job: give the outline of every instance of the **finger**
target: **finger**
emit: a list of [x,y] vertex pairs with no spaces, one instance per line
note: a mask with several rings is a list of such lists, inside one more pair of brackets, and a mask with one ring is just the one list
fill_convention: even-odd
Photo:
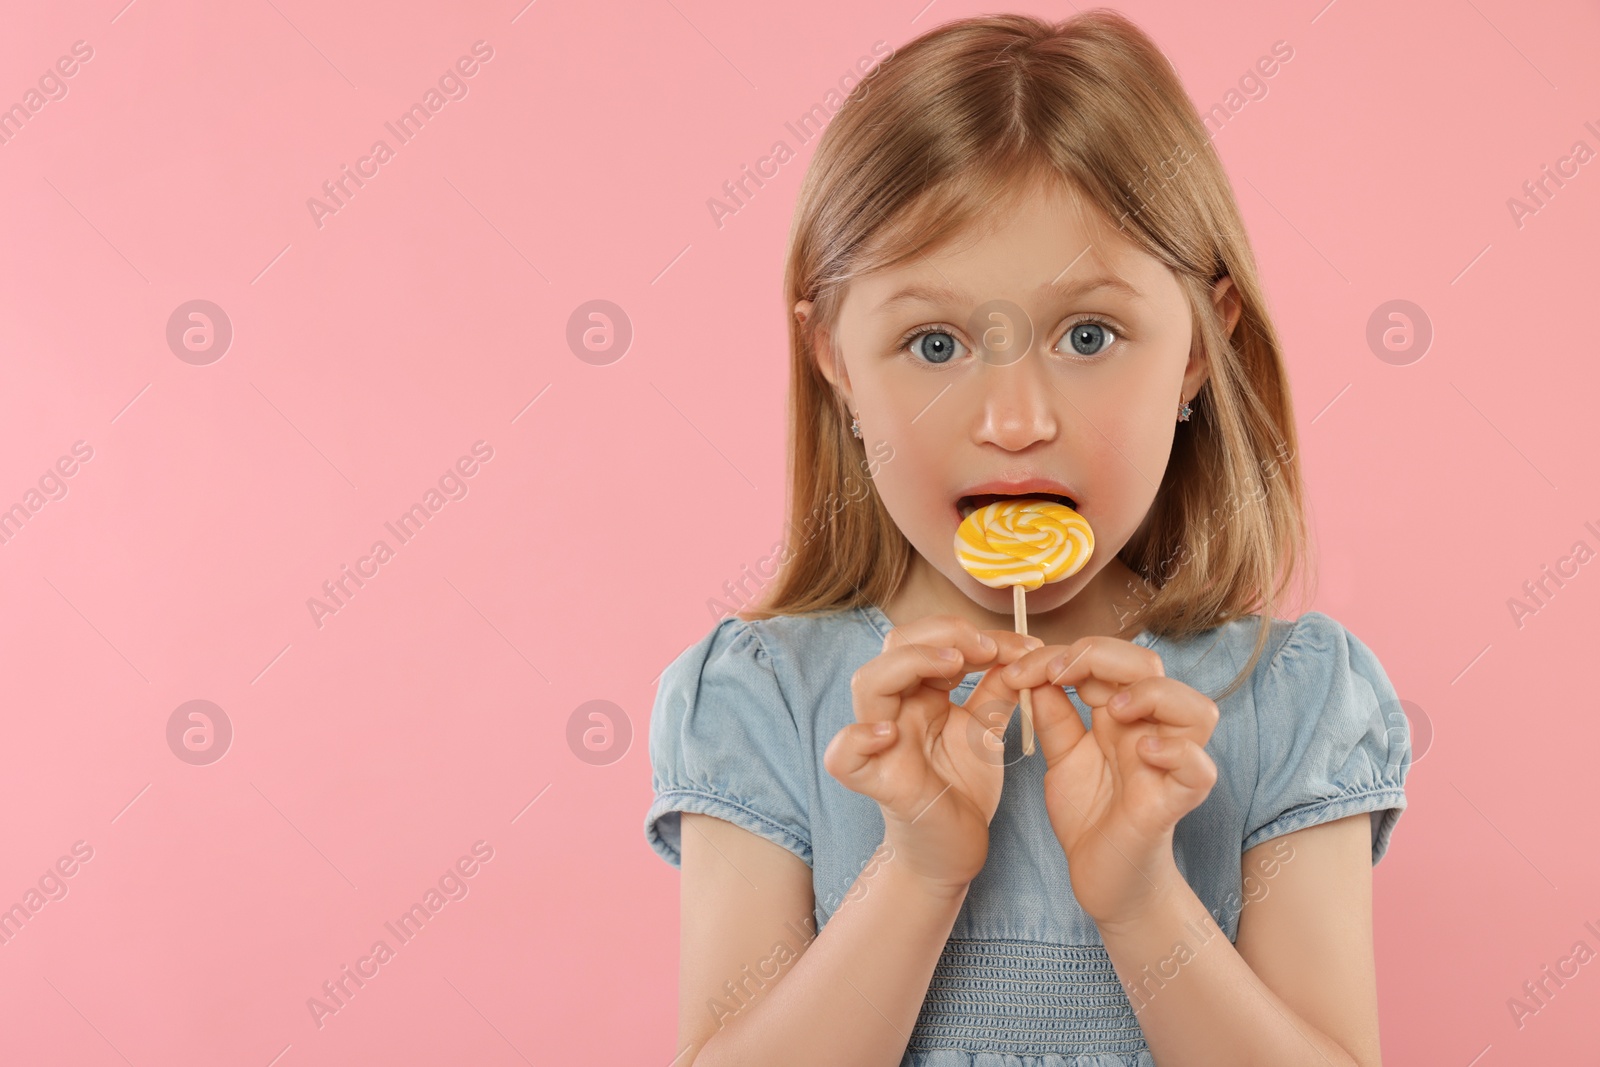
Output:
[[[878,776],[869,769],[874,758],[893,744],[898,734],[895,722],[863,723],[858,722],[845,726],[831,740],[824,753],[824,767],[831,775],[852,791],[865,794]],[[877,733],[875,727],[888,726],[888,733]]]
[[997,736],[1003,736],[1007,724],[1019,701],[1019,692],[1005,683],[999,670],[991,668],[983,676],[973,690],[962,703],[962,707],[978,720],[984,729],[995,732]]
[[1033,651],[1044,647],[1044,642],[1036,636],[1020,634],[1010,630],[984,630],[980,632],[991,637],[996,643],[999,649],[995,662],[999,665],[1005,665],[1014,662]]
[[995,653],[992,636],[985,637],[971,621],[955,615],[933,615],[891,629],[884,641],[883,652],[915,644],[960,648],[973,659],[977,660]]
[[895,719],[899,711],[902,697],[917,686],[935,680],[948,683],[944,688],[953,688],[969,669],[961,649],[933,646],[907,645],[880,654],[858,669],[851,678],[851,690],[858,721],[867,722]]
[[1007,683],[1018,688],[1046,685],[1075,687],[1088,705],[1097,706],[1112,695],[1116,688],[1151,676],[1162,677],[1165,673],[1160,656],[1152,650],[1115,638],[1095,634],[1065,646],[1046,646],[1024,656],[1003,670]]
[[891,630],[884,642],[884,651],[916,644],[961,648],[968,658],[969,670],[983,668],[995,663],[1010,663],[1031,649],[1042,647],[1043,641],[1036,636],[1019,634],[1011,630],[977,628],[968,620],[955,616],[930,616]]
[[1216,764],[1203,747],[1186,738],[1145,736],[1136,747],[1139,757],[1154,767],[1167,771],[1172,781],[1186,790],[1206,794],[1214,786],[1218,775]]
[[1099,706],[1109,699],[1122,687],[1118,684],[1099,680],[1093,677],[1080,678],[1075,682],[1068,676],[1070,667],[1082,665],[1087,654],[1087,646],[1077,643],[1069,646],[1043,646],[1026,654],[1005,668],[1003,672],[1008,683],[1016,688],[1073,687],[1089,707]]
[[1115,788],[1120,793],[1125,779],[1124,771],[1139,764],[1135,755],[1131,754],[1130,747],[1141,735],[1153,731],[1149,724],[1131,727],[1116,721],[1103,706],[1090,706],[1093,737],[1105,760]]
[[1170,728],[1158,731],[1164,736],[1183,736],[1203,745],[1211,736],[1220,717],[1219,709],[1211,699],[1176,679],[1152,676],[1124,688],[1109,699],[1106,706],[1113,717],[1119,722],[1128,723],[1145,720]]

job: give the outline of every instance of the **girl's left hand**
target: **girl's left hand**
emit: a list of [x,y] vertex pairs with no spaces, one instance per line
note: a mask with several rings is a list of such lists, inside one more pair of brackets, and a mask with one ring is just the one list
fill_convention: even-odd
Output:
[[[1028,653],[1001,671],[1002,682],[1015,689],[1032,689],[1036,737],[1047,767],[1044,778],[1047,812],[1067,859],[1073,891],[1080,905],[1100,926],[1132,923],[1183,880],[1171,851],[1176,821],[1203,802],[1218,778],[1216,765],[1204,749],[1220,716],[1216,703],[1183,683],[1166,677],[1160,657],[1151,650],[1109,636],[1090,636],[1066,646],[1045,646]],[[1060,686],[1075,685],[1078,696],[1092,711],[1092,730],[1084,729],[1079,713]],[[1146,738],[1160,738],[1162,748],[1152,752],[1145,747]]]

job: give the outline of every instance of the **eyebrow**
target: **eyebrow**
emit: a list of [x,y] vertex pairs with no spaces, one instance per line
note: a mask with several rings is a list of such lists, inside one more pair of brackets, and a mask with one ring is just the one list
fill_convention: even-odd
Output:
[[[887,312],[907,303],[963,303],[969,305],[976,303],[971,296],[947,285],[913,283],[902,288],[879,304],[878,312]],[[1039,291],[1051,293],[1062,299],[1078,298],[1102,290],[1118,293],[1134,300],[1144,300],[1144,294],[1127,282],[1118,277],[1103,275],[1062,283],[1047,283],[1039,287]]]

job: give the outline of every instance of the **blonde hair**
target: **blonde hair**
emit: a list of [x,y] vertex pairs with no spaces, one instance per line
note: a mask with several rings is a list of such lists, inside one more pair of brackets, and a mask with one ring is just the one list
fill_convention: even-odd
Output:
[[[1307,553],[1307,528],[1289,387],[1280,349],[1231,187],[1190,98],[1166,58],[1142,31],[1118,13],[1096,8],[1055,24],[1017,13],[965,18],[935,28],[888,56],[851,94],[826,128],[804,179],[790,234],[784,285],[790,332],[789,519],[779,572],[759,604],[740,613],[746,619],[830,611],[888,601],[905,578],[913,551],[873,488],[855,495],[848,490],[872,464],[813,354],[813,331],[826,331],[836,354],[838,312],[849,280],[931,250],[1017,193],[1032,178],[1052,179],[1104,213],[1134,245],[1171,268],[1186,296],[1210,369],[1189,421],[1179,425],[1170,461],[1146,520],[1118,555],[1155,592],[1138,608],[1146,630],[1177,638],[1259,611],[1262,619],[1252,657],[1223,693],[1232,693],[1253,670],[1264,649],[1274,608]],[[1211,300],[1212,285],[1229,275],[1242,307],[1231,339]],[[803,298],[814,303],[808,322],[798,323],[791,309]]]

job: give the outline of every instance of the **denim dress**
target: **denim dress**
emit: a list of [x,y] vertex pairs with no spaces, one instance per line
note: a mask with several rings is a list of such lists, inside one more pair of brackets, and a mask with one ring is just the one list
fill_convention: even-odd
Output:
[[[756,621],[727,617],[675,659],[662,676],[648,731],[654,798],[645,818],[646,841],[668,863],[680,865],[680,811],[715,815],[788,849],[811,867],[818,931],[841,904],[883,840],[884,824],[877,802],[844,788],[823,766],[823,752],[838,730],[855,721],[849,678],[880,651],[893,623],[872,606]],[[1372,651],[1333,618],[1311,611],[1295,621],[1271,620],[1268,643],[1251,675],[1232,695],[1217,697],[1249,659],[1261,619],[1251,615],[1178,640],[1141,632],[1133,642],[1157,651],[1168,674],[1217,701],[1221,717],[1207,746],[1219,776],[1206,799],[1174,827],[1175,864],[1231,942],[1236,942],[1240,910],[1262,887],[1242,877],[1242,855],[1257,845],[1305,827],[1370,812],[1372,863],[1379,862],[1406,802],[1403,787],[1411,756],[1409,728],[1394,689]],[[1045,812],[1042,756],[1021,754],[1020,713],[1013,713],[1004,736],[1005,779],[984,868],[972,882],[935,969],[901,1067],[1155,1067],[1135,1011],[1161,982],[1154,972],[1132,992],[1121,984],[1093,921],[1074,899],[1064,855]],[[982,676],[970,673],[950,697],[962,704]],[[1092,714],[1071,687],[1064,687],[1087,728]]]

